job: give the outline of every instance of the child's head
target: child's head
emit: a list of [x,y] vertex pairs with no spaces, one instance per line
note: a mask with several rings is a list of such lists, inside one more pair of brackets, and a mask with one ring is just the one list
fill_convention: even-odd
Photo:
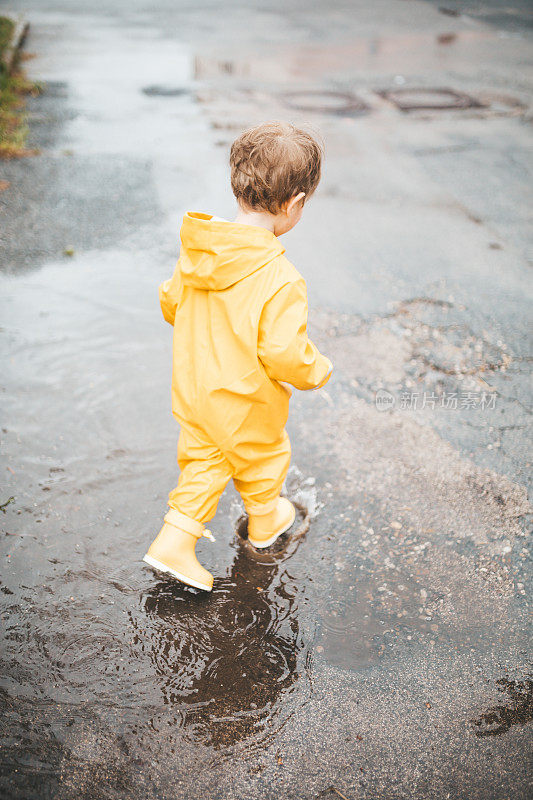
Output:
[[267,122],[244,131],[233,143],[230,154],[231,178],[232,190],[242,211],[267,213],[273,216],[276,235],[287,232],[297,223],[301,216],[305,202],[312,194],[320,181],[323,147],[309,133],[288,123],[280,122]]

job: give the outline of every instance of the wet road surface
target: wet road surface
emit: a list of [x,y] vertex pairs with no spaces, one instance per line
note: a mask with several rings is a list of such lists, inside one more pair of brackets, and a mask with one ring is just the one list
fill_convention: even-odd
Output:
[[[529,322],[531,242],[528,233],[531,84],[525,66],[531,55],[527,10],[457,16],[420,2],[302,4],[208,3],[198,5],[98,3],[89,17],[80,3],[29,4],[28,73],[45,84],[43,94],[30,102],[30,132],[40,156],[0,164],[0,177],[11,184],[0,196],[2,265],[2,618],[2,795],[11,798],[317,798],[520,800],[529,796],[528,752],[532,703],[529,614],[531,567]],[[289,427],[294,453],[286,493],[300,504],[298,528],[265,553],[252,552],[242,535],[240,499],[228,489],[210,526],[217,541],[200,543],[202,563],[216,575],[211,596],[162,579],[140,561],[160,525],[168,491],[176,484],[176,427],[170,412],[170,330],[159,314],[156,286],[173,271],[182,213],[196,209],[232,218],[226,166],[229,145],[244,125],[276,117],[315,124],[327,142],[324,180],[298,227],[284,240],[288,255],[308,279],[312,336],[337,367],[326,390],[293,394]],[[407,99],[424,107],[402,112],[386,93],[406,87],[424,88]],[[440,86],[478,101],[447,109],[458,98],[429,91]]]

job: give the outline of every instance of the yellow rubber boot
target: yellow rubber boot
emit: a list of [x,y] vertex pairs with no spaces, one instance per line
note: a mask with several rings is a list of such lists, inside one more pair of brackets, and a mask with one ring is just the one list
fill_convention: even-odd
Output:
[[213,583],[213,575],[200,564],[195,553],[195,547],[198,540],[203,536],[214,540],[210,532],[204,530],[204,525],[171,508],[164,518],[165,522],[160,532],[150,547],[143,560],[151,566],[176,578],[186,584],[207,591],[211,591]]
[[265,548],[273,544],[278,538],[282,534],[288,530],[292,525],[295,519],[296,511],[294,506],[287,498],[279,497],[273,506],[269,504],[266,512],[258,513],[257,509],[248,512],[248,541],[255,547],[260,549]]

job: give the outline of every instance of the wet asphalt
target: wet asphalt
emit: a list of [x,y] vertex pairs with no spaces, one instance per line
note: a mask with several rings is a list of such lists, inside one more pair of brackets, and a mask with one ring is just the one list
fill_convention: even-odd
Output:
[[[2,406],[2,705],[1,797],[16,799],[289,798],[297,800],[521,800],[529,797],[533,685],[530,642],[531,259],[528,205],[531,201],[531,15],[527,3],[319,2],[125,2],[49,2],[28,1],[27,73],[44,88],[29,104],[30,139],[39,156],[0,163],[0,178],[11,183],[0,195]],[[171,336],[158,307],[157,284],[171,274],[178,253],[180,217],[190,209],[229,217],[235,212],[226,170],[229,146],[242,127],[276,117],[312,125],[324,136],[327,152],[323,181],[299,224],[284,240],[287,253],[309,282],[311,336],[335,364],[334,376],[324,391],[293,394],[289,425],[294,457],[285,492],[300,505],[295,531],[259,555],[243,539],[242,504],[229,488],[210,527],[217,541],[200,544],[202,562],[216,575],[210,596],[162,579],[140,561],[164,515],[167,493],[177,482],[177,428],[170,412]]]

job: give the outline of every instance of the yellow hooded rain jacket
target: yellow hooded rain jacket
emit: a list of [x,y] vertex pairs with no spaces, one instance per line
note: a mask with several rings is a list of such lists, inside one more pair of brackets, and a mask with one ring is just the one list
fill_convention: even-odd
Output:
[[169,505],[202,523],[214,515],[220,494],[232,476],[248,510],[276,501],[290,461],[290,446],[284,428],[288,415],[290,390],[281,385],[280,380],[302,390],[318,388],[328,380],[333,366],[307,337],[307,293],[304,279],[284,255],[285,250],[274,234],[264,228],[217,220],[207,214],[191,212],[184,216],[181,232],[181,252],[173,277],[160,285],[160,300],[164,318],[174,326],[173,351],[172,409],[181,426],[178,459],[181,470],[178,488],[170,493]]

